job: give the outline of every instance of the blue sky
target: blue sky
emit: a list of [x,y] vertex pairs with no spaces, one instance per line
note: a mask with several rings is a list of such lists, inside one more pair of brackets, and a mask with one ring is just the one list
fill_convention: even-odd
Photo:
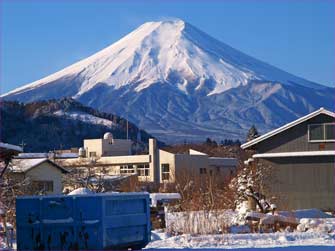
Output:
[[170,0],[163,1],[135,0],[131,1],[83,0],[51,0],[47,1],[37,0],[1,0],[1,69],[0,73],[1,91],[3,93],[48,75],[94,53],[116,41],[146,21],[158,20],[171,17],[178,17],[190,23],[214,37],[248,54],[294,74],[322,84],[333,86],[335,82],[334,70],[335,2],[330,0],[302,0],[298,1],[264,0],[232,0],[226,1],[202,0],[184,1]]

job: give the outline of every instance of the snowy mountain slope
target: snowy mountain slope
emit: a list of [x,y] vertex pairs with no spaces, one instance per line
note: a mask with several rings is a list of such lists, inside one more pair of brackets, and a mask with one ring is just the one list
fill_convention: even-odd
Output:
[[231,89],[223,93],[204,97],[190,96],[176,90],[168,85],[159,83],[138,93],[134,92],[128,92],[123,89],[113,90],[104,85],[99,85],[80,97],[80,102],[102,109],[116,111],[120,114],[127,114],[128,118],[141,128],[146,128],[149,132],[165,142],[181,142],[185,139],[192,141],[202,141],[207,137],[218,139],[231,138],[239,138],[243,140],[248,130],[253,123],[262,132],[267,131],[293,120],[300,116],[317,109],[321,106],[332,108],[334,98],[334,90],[330,88],[322,90],[313,91],[309,88],[298,86],[287,87],[279,83],[255,83]]
[[110,46],[93,55],[49,76],[2,95],[7,100],[19,100],[25,102],[69,96],[79,100],[83,103],[107,112],[112,112],[125,117],[157,136],[170,142],[183,139],[200,140],[208,136],[217,138],[228,137],[241,138],[245,131],[251,124],[256,124],[263,132],[322,106],[333,109],[334,90],[295,76],[251,57],[213,38],[182,20],[172,20],[159,22],[148,22]]
[[[127,122],[124,118],[111,114],[99,112],[91,108],[87,107],[72,99],[65,98],[61,100],[52,100],[45,102],[37,102],[24,104],[10,101],[4,101],[0,107],[1,119],[1,125],[0,129],[1,141],[10,142],[17,144],[24,142],[26,143],[25,150],[35,152],[45,152],[52,150],[64,148],[68,149],[82,146],[84,139],[93,138],[101,138],[105,132],[112,132],[115,138],[125,138],[127,133]],[[152,136],[136,127],[133,123],[128,123],[128,135],[133,141],[137,141],[140,135],[141,141],[140,145],[145,145]]]
[[63,118],[69,119],[78,120],[83,122],[92,124],[96,125],[100,125],[108,127],[113,128],[117,127],[117,123],[116,125],[113,121],[103,118],[99,117],[79,111],[73,111],[67,112],[62,110],[58,110],[58,111],[52,113],[52,115],[60,117],[65,117]]

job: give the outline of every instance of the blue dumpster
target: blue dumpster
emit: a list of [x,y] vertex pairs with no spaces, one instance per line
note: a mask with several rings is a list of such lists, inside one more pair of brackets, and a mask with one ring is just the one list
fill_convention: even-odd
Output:
[[31,196],[17,197],[16,202],[17,246],[17,250],[92,250],[115,249],[125,249],[127,248],[138,249],[145,247],[150,240],[150,235],[151,231],[150,220],[149,193],[105,193],[103,194],[50,196]]

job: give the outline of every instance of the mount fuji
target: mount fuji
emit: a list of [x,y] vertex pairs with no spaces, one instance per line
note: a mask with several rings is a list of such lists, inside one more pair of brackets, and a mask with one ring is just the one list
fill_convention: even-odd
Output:
[[165,142],[199,141],[209,137],[219,140],[226,138],[239,138],[243,140],[248,129],[254,123],[261,133],[272,129],[317,109],[322,106],[328,109],[334,110],[334,88],[324,86],[293,75],[247,55],[215,39],[186,22],[177,19],[166,21],[145,23],[115,43],[91,56],[46,77],[2,95],[5,100],[17,100],[23,102],[70,97],[99,110],[113,113],[127,118],[134,123]]

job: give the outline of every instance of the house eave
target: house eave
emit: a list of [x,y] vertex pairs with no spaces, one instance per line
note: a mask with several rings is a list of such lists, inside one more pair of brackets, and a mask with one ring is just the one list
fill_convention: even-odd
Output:
[[319,156],[335,156],[335,150],[330,150],[328,151],[312,151],[294,152],[289,152],[271,153],[267,153],[255,154],[251,157],[256,158],[270,158],[289,157],[300,157]]

